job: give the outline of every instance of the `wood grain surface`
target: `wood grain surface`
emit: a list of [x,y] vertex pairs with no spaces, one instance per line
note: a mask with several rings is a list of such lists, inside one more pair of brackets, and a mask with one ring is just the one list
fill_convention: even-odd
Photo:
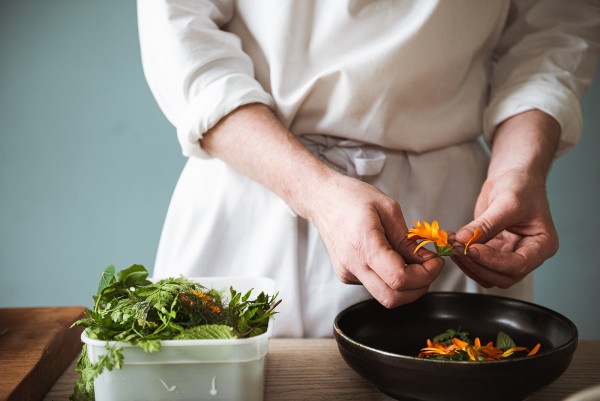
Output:
[[[269,351],[266,360],[265,401],[303,401],[307,400],[322,401],[352,400],[369,401],[388,401],[392,399],[367,382],[347,366],[341,356],[333,339],[271,339],[269,345]],[[569,369],[554,383],[528,398],[528,401],[562,401],[567,396],[587,387],[600,383],[600,340],[581,340]],[[76,377],[73,363],[48,393],[44,401],[67,401],[71,394]]]
[[72,323],[83,316],[85,307],[45,307],[43,308],[0,308],[0,401],[36,401],[41,400],[56,381],[79,353],[81,347],[80,336],[82,329],[78,328],[69,329]]

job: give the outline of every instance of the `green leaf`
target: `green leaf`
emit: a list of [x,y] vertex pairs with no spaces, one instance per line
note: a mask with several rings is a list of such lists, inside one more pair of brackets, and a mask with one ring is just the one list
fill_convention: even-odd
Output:
[[502,350],[503,351],[505,351],[516,346],[515,342],[505,333],[501,331],[497,334],[496,347]]
[[223,339],[227,339],[236,338],[231,327],[223,324],[207,324],[200,326],[195,326],[185,330],[179,334],[176,338],[179,340],[200,340]]
[[470,343],[469,332],[463,331],[459,328],[459,330],[449,329],[433,338],[433,342],[439,341],[447,344],[451,344],[453,338],[457,338],[465,342]]
[[236,338],[232,331],[232,327],[225,325],[210,324],[206,325],[196,326],[187,329],[177,335],[176,339],[229,339]]
[[97,364],[92,364],[89,360],[87,353],[87,346],[84,344],[79,358],[77,363],[76,372],[79,373],[79,380],[75,383],[73,393],[69,400],[74,401],[85,401],[94,400],[94,381],[105,369],[112,371],[114,368],[121,369],[123,365],[123,358],[122,349],[117,346],[106,346],[107,354],[100,356]]
[[148,272],[144,266],[135,264],[128,268],[120,271],[117,275],[118,281],[123,282],[125,287],[133,287],[138,283],[145,282],[148,276]]
[[245,333],[251,328],[245,316],[241,316],[239,320],[236,328],[239,333]]
[[234,287],[230,287],[231,300],[230,300],[229,304],[229,308],[233,308],[237,306],[239,304],[241,297],[241,293],[239,293],[232,288]]
[[121,310],[114,310],[110,315],[111,320],[112,320],[117,323],[121,321],[121,318],[123,314]]
[[156,352],[160,351],[161,347],[161,345],[160,340],[142,340],[137,343],[137,345],[141,347],[145,352],[150,353]]
[[100,295],[103,291],[106,288],[115,282],[115,272],[116,270],[114,265],[109,265],[111,266],[106,267],[103,272],[101,276],[97,292],[97,295]]
[[249,335],[251,337],[260,335],[264,333],[265,331],[266,330],[260,327],[256,327],[258,328],[253,329]]

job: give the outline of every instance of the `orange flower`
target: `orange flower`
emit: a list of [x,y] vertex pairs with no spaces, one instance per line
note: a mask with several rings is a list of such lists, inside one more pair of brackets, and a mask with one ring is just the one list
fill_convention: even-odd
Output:
[[438,223],[435,219],[431,225],[426,221],[421,222],[417,221],[414,222],[414,227],[410,229],[406,235],[408,239],[422,240],[417,246],[414,251],[415,254],[420,248],[429,243],[434,243],[437,251],[438,255],[450,255],[454,254],[452,247],[448,244],[448,233],[440,228]]
[[212,301],[212,297],[200,291],[192,291],[191,293],[197,297],[203,299],[207,302],[211,302]]
[[540,348],[539,342],[531,351],[527,347],[517,346],[513,347],[504,351],[494,346],[493,342],[489,342],[485,345],[481,345],[480,338],[475,338],[472,344],[454,337],[449,345],[443,342],[427,340],[427,347],[422,348],[418,356],[421,358],[430,358],[438,356],[446,357],[452,359],[462,352],[463,357],[458,357],[457,360],[466,360],[467,357],[470,361],[493,360],[497,360],[506,358],[512,356],[515,352],[522,351],[528,352],[527,357],[536,354]]
[[468,241],[465,245],[464,250],[464,254],[466,255],[469,246],[483,235],[483,234],[479,229],[478,227],[475,227],[473,234],[473,236]]
[[[440,228],[438,223],[435,219],[431,225],[426,221],[421,222],[417,221],[414,222],[414,227],[409,230],[406,236],[409,239],[421,240],[413,252],[416,253],[420,248],[429,243],[434,243],[438,256],[450,256],[455,255],[455,251],[448,242],[448,233]],[[464,246],[464,253],[466,256],[469,246],[483,236],[483,232],[477,227],[473,230],[473,235]]]
[[[196,306],[196,301],[200,300],[201,305],[203,305],[208,308],[215,313],[221,313],[221,307],[215,304],[213,297],[201,291],[192,291],[188,294],[180,293],[179,298],[183,300],[187,304],[190,306]],[[189,296],[192,295],[192,297]]]

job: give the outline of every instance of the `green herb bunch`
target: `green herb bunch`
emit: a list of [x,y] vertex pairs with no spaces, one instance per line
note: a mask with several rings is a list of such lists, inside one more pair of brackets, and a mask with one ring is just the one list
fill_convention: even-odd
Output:
[[[145,352],[156,352],[160,350],[162,340],[187,339],[226,339],[251,337],[262,334],[267,330],[269,318],[275,314],[274,310],[280,301],[276,301],[277,294],[271,295],[262,292],[255,298],[251,298],[252,290],[243,294],[230,287],[228,301],[222,292],[207,288],[186,278],[168,278],[155,282],[149,281],[147,269],[141,265],[134,265],[118,272],[112,264],[103,271],[94,301],[94,308],[87,310],[87,317],[73,324],[85,328],[89,337],[93,339],[124,342],[140,346]],[[111,346],[107,343],[108,352],[94,365],[88,360],[85,343],[76,368],[81,378],[75,385],[71,401],[94,400],[93,380],[105,369],[121,368],[123,362],[122,349],[117,345]]]

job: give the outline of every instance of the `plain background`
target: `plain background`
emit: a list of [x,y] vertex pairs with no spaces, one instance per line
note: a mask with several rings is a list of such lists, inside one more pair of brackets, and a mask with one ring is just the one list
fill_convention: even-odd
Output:
[[[185,160],[181,155],[174,128],[167,122],[155,104],[143,76],[139,53],[135,1],[53,0],[5,0],[0,3],[0,307],[24,306],[91,305],[101,271],[110,263],[121,269],[137,262],[152,268],[161,228],[171,194]],[[600,268],[596,254],[600,248],[598,231],[600,196],[600,160],[597,153],[600,148],[600,73],[583,102],[584,136],[577,148],[556,161],[550,175],[548,188],[552,209],[561,240],[560,252],[535,272],[535,302],[564,314],[575,322],[582,338],[600,338]]]

